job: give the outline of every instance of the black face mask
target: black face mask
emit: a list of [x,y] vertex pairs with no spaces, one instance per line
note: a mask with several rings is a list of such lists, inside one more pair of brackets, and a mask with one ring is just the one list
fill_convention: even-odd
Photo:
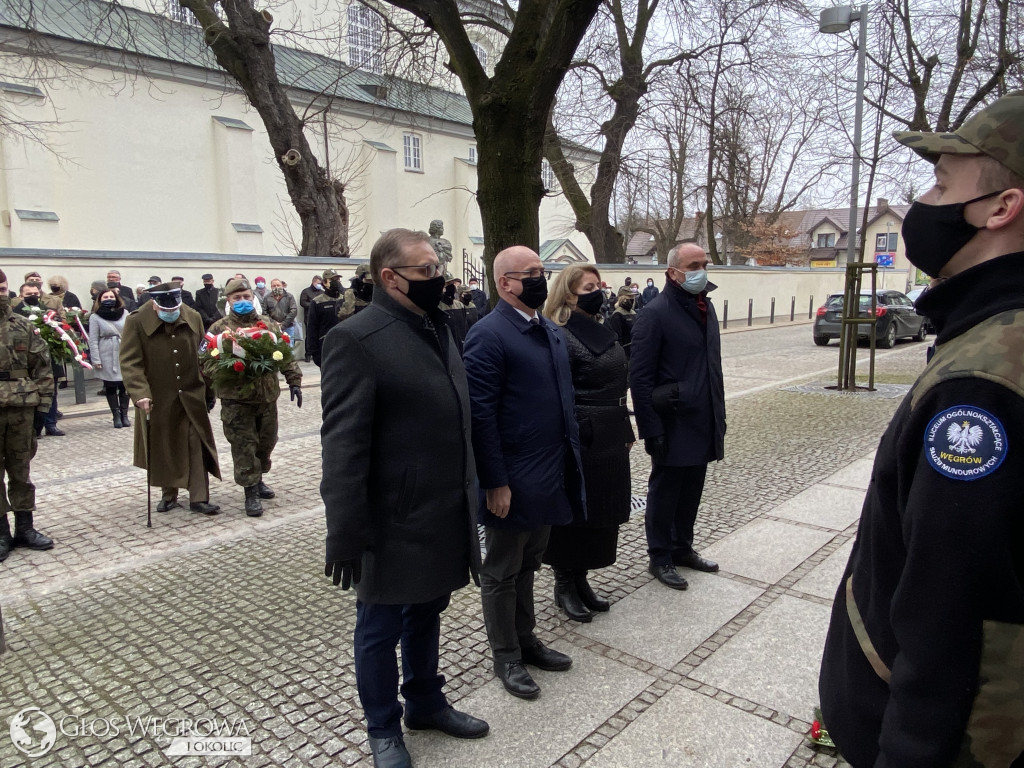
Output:
[[595,315],[600,311],[605,299],[603,292],[599,288],[598,290],[577,296],[577,305],[580,310],[589,315]]
[[113,309],[117,304],[117,300],[105,300],[100,303],[100,306],[106,309]]
[[24,303],[30,306],[39,306],[39,295],[30,295],[23,298]]
[[352,287],[357,298],[363,301],[368,302],[372,301],[373,284],[362,281],[360,281]]
[[107,281],[107,283],[106,284],[108,288],[118,288],[120,284],[116,281]]
[[454,285],[450,285],[444,288],[443,295],[444,301],[449,304],[453,304],[455,299],[455,293],[456,293]]
[[341,282],[340,277],[336,279],[331,279],[328,283],[325,289],[326,294],[332,297],[337,297],[341,291]]
[[931,205],[919,202],[912,204],[904,220],[902,231],[906,245],[906,254],[909,261],[931,277],[936,278],[942,269],[983,227],[975,227],[964,218],[964,210],[967,205],[1002,194],[1001,190],[980,196],[964,202],[942,205]]
[[61,290],[61,286],[52,284],[49,286],[52,293],[59,293]]
[[437,309],[442,297],[445,282],[444,275],[439,275],[429,279],[417,281],[407,280],[408,286],[407,290],[403,292],[413,304],[425,312]]
[[633,300],[623,301],[622,306],[623,310],[628,311],[632,310],[634,304]]
[[523,304],[529,308],[535,310],[539,308],[546,300],[548,293],[548,289],[547,282],[544,276],[524,278],[520,281],[522,285],[522,292],[518,297]]

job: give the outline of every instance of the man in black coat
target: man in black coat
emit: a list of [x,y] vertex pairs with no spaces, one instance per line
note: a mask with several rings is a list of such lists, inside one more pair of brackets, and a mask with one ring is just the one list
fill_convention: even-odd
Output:
[[478,576],[480,553],[474,516],[476,479],[470,436],[470,402],[464,368],[439,307],[444,273],[425,233],[395,228],[383,234],[372,249],[370,262],[375,286],[371,305],[332,329],[324,341],[322,360],[322,492],[327,520],[326,574],[345,589],[355,583],[357,594],[354,652],[357,688],[368,724],[369,740],[376,768],[404,768],[412,765],[402,737],[396,646],[401,641],[404,674],[405,724],[409,729],[434,729],[459,738],[480,738],[490,730],[486,722],[452,709],[442,691],[444,677],[437,673],[441,614],[449,604],[450,594]]
[[652,463],[645,520],[651,573],[665,585],[675,589],[687,589],[688,583],[676,570],[676,565],[707,572],[717,571],[719,565],[696,554],[692,546],[695,521],[704,486],[708,463],[724,457],[725,404],[719,329],[715,308],[707,294],[717,287],[707,281],[707,256],[699,246],[690,243],[678,246],[669,253],[666,288],[637,316],[631,332],[630,381],[638,430]]
[[112,269],[107,272],[106,278],[107,282],[107,287],[118,291],[124,304],[124,308],[129,312],[133,311],[137,305],[133,290],[129,287],[121,284],[121,273],[117,269]]
[[183,286],[185,278],[181,275],[172,277],[171,281],[177,283],[182,286],[181,291],[181,296],[182,304],[198,311],[195,300],[192,293],[184,288]]
[[224,316],[218,308],[219,291],[215,285],[214,279],[211,273],[202,274],[203,287],[195,293],[195,308],[201,316],[205,329],[209,329],[212,324]]
[[309,349],[308,339],[309,327],[309,308],[312,302],[322,291],[322,277],[319,275],[314,275],[309,286],[305,288],[300,292],[299,303],[302,313],[303,336],[304,342],[303,347],[305,352],[304,357],[306,362],[310,362],[312,358]]
[[562,330],[537,311],[546,299],[549,273],[533,250],[517,245],[500,252],[493,261],[499,301],[494,310],[470,328],[463,351],[473,406],[473,441],[481,487],[479,520],[485,527],[487,553],[481,572],[481,600],[495,671],[508,693],[521,698],[536,699],[541,690],[523,664],[550,671],[567,670],[573,662],[569,656],[544,646],[535,635],[534,574],[539,568],[552,526],[571,522],[574,512],[585,519],[582,465],[569,356]]

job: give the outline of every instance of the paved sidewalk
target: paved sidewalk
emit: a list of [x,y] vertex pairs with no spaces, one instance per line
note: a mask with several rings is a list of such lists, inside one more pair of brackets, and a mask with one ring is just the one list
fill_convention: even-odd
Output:
[[[269,479],[279,494],[261,520],[244,517],[241,491],[231,483],[229,453],[220,453],[225,479],[212,493],[226,513],[208,520],[181,510],[155,516],[154,529],[146,529],[144,477],[131,464],[131,430],[112,430],[103,414],[67,418],[68,438],[43,438],[33,472],[40,494],[38,525],[59,542],[53,552],[15,552],[0,568],[0,598],[10,651],[0,660],[0,767],[27,766],[371,765],[355,689],[351,650],[355,598],[330,586],[322,574],[323,519],[319,499],[319,402],[312,387],[300,412],[282,398],[282,435]],[[551,606],[551,571],[543,570],[536,585],[540,636],[576,660],[569,673],[537,673],[544,694],[534,703],[513,699],[492,676],[476,587],[457,592],[443,622],[442,665],[451,702],[491,722],[489,738],[464,743],[430,733],[409,733],[406,740],[417,766],[544,768],[672,766],[782,768],[838,765],[834,755],[812,751],[803,739],[817,701],[816,678],[831,599],[850,548],[870,470],[870,457],[905,388],[923,367],[923,347],[901,347],[879,362],[879,381],[895,386],[883,396],[836,394],[815,386],[766,389],[730,399],[726,461],[713,466],[698,523],[698,547],[723,566],[718,575],[685,572],[692,586],[685,592],[668,591],[648,575],[641,508],[649,465],[639,444],[632,453],[637,512],[621,531],[618,563],[594,575],[593,583],[615,605],[588,625],[571,623]],[[124,717],[237,718],[253,737],[253,755],[245,758],[168,757],[169,736],[125,729]],[[16,712],[36,706],[66,726],[47,755],[30,759],[13,747],[5,726]],[[118,734],[102,727],[121,718]]]

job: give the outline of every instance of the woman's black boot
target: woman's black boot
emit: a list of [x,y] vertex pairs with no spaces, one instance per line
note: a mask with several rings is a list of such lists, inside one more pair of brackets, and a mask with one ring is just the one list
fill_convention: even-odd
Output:
[[587,581],[587,571],[578,571],[573,574],[576,588],[581,601],[585,607],[592,611],[601,612],[607,612],[610,608],[610,602],[596,594]]
[[588,623],[593,619],[593,614],[581,601],[571,572],[553,568],[555,578],[554,595],[556,604],[561,608],[571,620],[583,623]]

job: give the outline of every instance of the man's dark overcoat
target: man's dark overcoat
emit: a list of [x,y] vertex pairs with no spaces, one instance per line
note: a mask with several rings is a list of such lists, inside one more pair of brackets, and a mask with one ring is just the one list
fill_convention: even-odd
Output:
[[439,310],[430,315],[438,333],[426,326],[423,317],[405,309],[380,288],[375,288],[371,305],[331,330],[324,339],[322,365],[323,424],[321,434],[323,469],[321,488],[327,519],[327,562],[362,558],[362,578],[357,587],[358,599],[366,603],[399,604],[424,603],[467,585],[471,572],[475,580],[481,558],[475,519],[476,474],[470,432],[470,405],[465,369]]

